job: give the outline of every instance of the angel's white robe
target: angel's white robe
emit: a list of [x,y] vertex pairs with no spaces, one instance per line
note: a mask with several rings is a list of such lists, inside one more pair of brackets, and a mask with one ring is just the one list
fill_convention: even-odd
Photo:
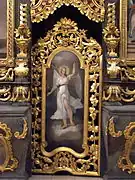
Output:
[[51,119],[66,119],[68,118],[66,109],[65,109],[64,105],[64,101],[65,99],[68,104],[73,110],[74,112],[76,109],[80,109],[84,107],[83,106],[81,102],[81,99],[77,98],[75,98],[71,96],[70,95],[68,88],[68,84],[69,80],[68,77],[62,77],[60,75],[58,79],[57,77],[56,84],[57,88],[58,86],[57,91],[57,109],[55,113],[51,116]]

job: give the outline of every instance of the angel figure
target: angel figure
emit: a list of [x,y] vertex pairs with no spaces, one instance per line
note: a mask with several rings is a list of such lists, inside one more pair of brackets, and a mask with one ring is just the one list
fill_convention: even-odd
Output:
[[[56,90],[57,90],[57,109],[55,113],[51,116],[51,119],[56,119],[54,120],[62,119],[63,123],[62,128],[66,128],[68,119],[69,119],[71,127],[72,126],[76,125],[75,124],[73,120],[73,113],[78,109],[84,108],[81,102],[81,96],[82,92],[81,79],[79,73],[76,74],[75,66],[75,62],[73,65],[73,69],[71,74],[69,74],[69,67],[65,65],[63,65],[58,68],[53,65],[52,66],[54,70],[53,71],[53,86],[51,90],[47,95],[49,96],[50,95]],[[75,88],[77,90],[76,92],[78,96],[77,98],[72,97],[70,94],[68,86],[69,86],[69,82],[74,78],[76,79]]]

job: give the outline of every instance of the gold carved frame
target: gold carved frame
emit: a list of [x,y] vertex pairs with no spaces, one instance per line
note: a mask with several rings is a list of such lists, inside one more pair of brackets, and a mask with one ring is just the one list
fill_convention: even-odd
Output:
[[77,56],[80,62],[80,68],[85,70],[85,76],[84,83],[85,81],[84,88],[84,103],[86,107],[85,106],[84,115],[84,133],[83,138],[84,136],[83,142],[84,152],[82,153],[81,154],[76,152],[70,148],[64,147],[64,151],[68,152],[75,155],[78,158],[83,158],[88,154],[88,150],[89,148],[87,143],[88,135],[87,136],[88,127],[87,123],[88,117],[88,105],[89,101],[88,99],[89,95],[88,91],[89,87],[88,83],[89,79],[88,75],[88,71],[84,64],[82,55],[75,50],[74,48],[70,47],[59,47],[51,53],[46,64],[43,64],[42,69],[42,75],[43,73],[42,80],[42,137],[41,135],[42,146],[41,150],[44,156],[48,156],[50,157],[62,151],[63,151],[63,147],[58,148],[54,150],[51,152],[47,152],[44,147],[45,147],[46,142],[47,143],[45,138],[46,126],[46,118],[45,114],[46,114],[44,106],[45,108],[46,106],[46,86],[47,68],[50,68],[51,64],[51,62],[56,55],[60,52],[63,51],[67,51],[71,52]]
[[[33,129],[33,139],[32,143],[33,147],[32,157],[33,163],[33,172],[44,173],[54,173],[58,171],[67,171],[73,174],[78,175],[87,175],[100,176],[100,132],[101,114],[102,82],[102,53],[101,46],[93,38],[87,39],[86,35],[84,30],[79,30],[76,23],[67,18],[63,18],[55,25],[53,29],[48,32],[45,38],[39,40],[37,44],[33,47],[32,54],[32,58],[33,70],[32,74],[33,82],[32,91],[33,119],[32,127]],[[50,68],[51,62],[54,56],[61,51],[68,51],[73,53],[79,58],[80,64],[80,68],[85,70],[84,84],[84,102],[85,106],[84,111],[84,128],[83,141],[82,148],[85,150],[81,153],[75,152],[74,150],[68,147],[59,147],[49,152],[46,151],[47,142],[45,138],[46,128],[46,109],[45,111],[46,103],[46,70]]]
[[128,26],[127,22],[128,18],[127,20],[128,16],[128,0],[120,0],[120,56],[121,60],[122,60],[126,61],[127,65],[135,65],[135,58],[129,58],[127,52],[127,47],[128,49],[127,42],[128,44],[128,39],[127,24]]
[[7,25],[7,57],[5,58],[1,58],[0,61],[0,66],[12,67],[14,64],[14,13],[15,7],[14,3],[15,3],[14,1],[16,0],[7,0],[7,21],[6,19]]

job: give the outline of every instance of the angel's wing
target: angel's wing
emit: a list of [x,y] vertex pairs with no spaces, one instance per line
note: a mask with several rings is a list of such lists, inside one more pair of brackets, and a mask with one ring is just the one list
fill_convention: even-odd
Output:
[[56,69],[54,69],[53,72],[53,88],[57,86],[58,80],[60,77],[60,76]]
[[77,95],[79,99],[82,99],[82,82],[79,72],[77,75],[76,74],[72,80],[71,79],[73,86],[74,84],[74,88]]
[[82,99],[82,81],[80,76],[79,73],[78,73],[75,79],[76,79],[75,87],[77,94],[80,99]]

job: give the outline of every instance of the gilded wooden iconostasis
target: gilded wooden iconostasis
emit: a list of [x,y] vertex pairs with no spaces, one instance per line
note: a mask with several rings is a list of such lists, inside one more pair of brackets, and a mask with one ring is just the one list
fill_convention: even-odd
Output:
[[[134,104],[134,52],[130,53],[128,48],[130,43],[134,45],[131,35],[129,37],[129,31],[133,31],[129,24],[133,21],[131,17],[133,13],[128,13],[130,10],[127,5],[127,1],[70,1],[53,1],[47,2],[40,0],[38,1],[32,1],[31,16],[33,24],[33,34],[32,65],[33,91],[32,95],[33,115],[33,150],[32,156],[33,162],[33,172],[49,173],[54,173],[60,171],[67,171],[73,174],[80,175],[85,175],[100,176],[102,163],[100,159],[101,155],[101,116],[102,112],[101,108],[105,104],[120,104],[124,106],[126,104],[130,105]],[[84,105],[83,109],[84,113],[82,117],[84,117],[83,126],[82,151],[79,150],[79,146],[76,144],[77,149],[72,145],[73,137],[78,135],[73,133],[72,141],[66,133],[70,128],[70,121],[64,130],[58,127],[63,123],[65,127],[65,121],[58,123],[57,117],[59,102],[55,99],[59,96],[58,89],[52,96],[52,90],[54,87],[54,83],[58,77],[55,71],[63,65],[70,67],[68,74],[72,74],[74,70],[74,62],[68,57],[73,58],[73,53],[80,64],[80,70],[77,70],[82,77],[81,71],[84,71],[82,81],[79,82],[84,89],[81,101]],[[132,167],[133,165],[130,160],[130,153],[127,149],[129,139],[126,135],[134,127],[134,122],[129,122],[125,128],[125,137],[126,143],[116,165],[120,170],[129,173],[134,172]],[[115,127],[114,122],[108,120],[108,125],[106,125],[108,135],[114,132]],[[75,115],[73,120],[79,125]],[[124,16],[131,20],[125,21]],[[41,36],[38,32],[39,27],[41,30]],[[130,143],[131,150],[134,143]],[[119,137],[123,135],[121,130]],[[70,92],[70,82],[68,86]],[[64,137],[61,140],[60,136]],[[126,165],[124,160],[127,160]],[[131,170],[127,171],[128,167]],[[86,34],[84,30],[87,30]],[[72,67],[70,64],[72,61]],[[134,134],[132,137],[134,140]],[[68,64],[67,61],[71,62]],[[83,78],[85,79],[83,83]]]
[[[33,81],[32,90],[33,120],[33,151],[32,155],[33,167],[33,172],[40,173],[53,173],[62,171],[66,171],[76,175],[81,175],[100,176],[100,135],[101,112],[102,70],[102,23],[104,16],[104,2],[100,3],[97,1],[90,2],[76,1],[55,1],[47,2],[41,1],[35,2],[33,1],[31,12],[33,24],[33,37],[34,45],[32,51],[32,75]],[[59,109],[59,107],[64,108],[62,102],[63,92],[68,105],[67,111],[72,108],[69,114],[64,117],[64,112]],[[64,81],[60,72],[65,67],[66,74],[65,78],[66,84],[60,84]],[[62,81],[58,85],[61,87],[55,87],[59,80]],[[37,29],[41,29],[41,34],[38,33]],[[70,80],[66,81],[67,77]],[[70,99],[68,101],[68,95]]]
[[[21,168],[21,163],[15,152],[14,143],[12,138],[16,138],[18,142],[23,144],[25,140],[30,148],[30,133],[32,127],[32,140],[31,147],[32,173],[52,174],[58,172],[65,171],[75,175],[102,176],[107,170],[102,169],[102,154],[109,153],[108,148],[102,147],[104,143],[104,135],[100,132],[105,131],[105,135],[109,141],[110,136],[117,139],[122,136],[125,140],[124,146],[116,164],[120,171],[129,174],[134,173],[134,164],[130,159],[130,152],[134,144],[134,119],[128,121],[122,129],[116,130],[118,122],[123,122],[115,117],[113,117],[113,113],[119,117],[124,112],[121,108],[120,113],[111,110],[118,106],[133,108],[135,99],[135,92],[134,83],[135,79],[134,38],[134,2],[130,3],[126,0],[115,1],[93,0],[33,0],[29,1],[23,0],[18,1],[12,0],[7,0],[3,8],[7,14],[5,18],[5,22],[2,22],[3,29],[1,33],[6,31],[6,35],[4,34],[0,35],[0,105],[2,110],[0,124],[0,146],[5,149],[4,159],[0,164],[0,172],[17,169]],[[14,130],[11,121],[12,115],[16,124]],[[104,116],[103,106],[109,109],[105,111],[110,115]],[[106,117],[108,118],[103,126]],[[5,112],[10,115],[5,116]],[[103,152],[104,148],[108,149]],[[108,159],[104,162],[107,164]],[[21,126],[21,129],[16,129]]]

